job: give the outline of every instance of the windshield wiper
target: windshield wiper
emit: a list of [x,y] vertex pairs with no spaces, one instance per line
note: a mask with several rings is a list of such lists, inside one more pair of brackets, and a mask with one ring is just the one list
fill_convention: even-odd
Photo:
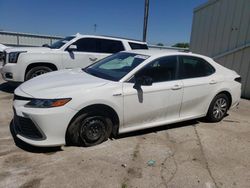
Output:
[[88,69],[85,68],[81,70],[83,70],[83,71],[89,74],[94,76],[99,77],[97,73],[91,72],[86,70]]

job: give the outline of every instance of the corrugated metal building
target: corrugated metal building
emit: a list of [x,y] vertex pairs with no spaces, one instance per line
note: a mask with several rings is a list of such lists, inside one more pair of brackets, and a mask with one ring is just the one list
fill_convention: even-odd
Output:
[[44,44],[48,44],[50,45],[59,39],[60,39],[63,37],[45,35],[33,34],[24,33],[12,32],[0,31],[0,43],[9,46],[41,46]]
[[218,62],[227,67],[234,70],[239,73],[242,77],[242,97],[250,99],[250,0],[209,0],[208,2],[194,9],[193,21],[191,38],[190,45],[190,50],[195,53],[198,53],[209,56],[213,58]]

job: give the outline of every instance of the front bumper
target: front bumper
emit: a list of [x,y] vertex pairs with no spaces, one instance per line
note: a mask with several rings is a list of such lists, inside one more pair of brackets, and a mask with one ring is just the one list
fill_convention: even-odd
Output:
[[24,74],[22,69],[17,65],[19,64],[13,63],[8,63],[0,67],[0,70],[2,77],[5,81],[18,82],[23,82],[24,80]]
[[65,106],[61,107],[43,109],[39,108],[27,108],[23,106],[29,101],[23,101],[15,100],[13,108],[14,112],[13,125],[16,136],[23,141],[31,145],[36,146],[44,147],[53,146],[65,145],[65,137],[67,128],[71,120],[76,113],[76,111],[69,108]]

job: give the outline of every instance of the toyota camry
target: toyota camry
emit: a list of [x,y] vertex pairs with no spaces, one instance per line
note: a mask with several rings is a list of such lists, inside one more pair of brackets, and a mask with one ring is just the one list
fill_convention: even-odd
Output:
[[29,144],[37,146],[55,146],[67,144],[81,146],[92,146],[103,142],[113,135],[194,119],[204,117],[211,122],[217,122],[221,121],[229,109],[235,107],[239,102],[241,94],[241,78],[237,73],[222,66],[209,57],[191,53],[142,50],[136,50],[117,53],[83,69],[62,70],[42,75],[32,79],[22,84],[14,91],[14,110],[13,127],[18,138]]

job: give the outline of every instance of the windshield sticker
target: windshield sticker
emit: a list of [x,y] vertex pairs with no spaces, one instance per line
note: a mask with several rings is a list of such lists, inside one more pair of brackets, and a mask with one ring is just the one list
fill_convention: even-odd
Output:
[[137,55],[135,56],[133,57],[135,58],[145,59],[144,60],[150,57],[146,55]]

